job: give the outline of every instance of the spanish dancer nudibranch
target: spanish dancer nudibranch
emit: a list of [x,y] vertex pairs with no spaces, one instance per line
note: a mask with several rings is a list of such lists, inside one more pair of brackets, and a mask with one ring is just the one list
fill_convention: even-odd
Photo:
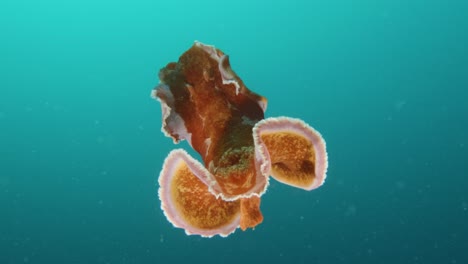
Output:
[[328,164],[325,141],[318,132],[301,120],[287,117],[263,118],[268,103],[265,98],[249,90],[231,68],[228,56],[213,46],[195,42],[193,46],[180,57],[178,62],[171,62],[159,72],[160,84],[156,86],[151,95],[161,103],[162,111],[162,132],[176,143],[182,140],[187,140],[191,147],[201,155],[202,163],[192,157],[182,149],[172,150],[165,160],[159,178],[159,195],[162,210],[169,221],[176,227],[185,229],[186,234],[197,234],[207,238],[216,235],[227,236],[239,227],[243,230],[254,227],[264,221],[260,208],[260,199],[267,189],[270,176],[282,183],[306,190],[312,190],[322,185],[325,179]]

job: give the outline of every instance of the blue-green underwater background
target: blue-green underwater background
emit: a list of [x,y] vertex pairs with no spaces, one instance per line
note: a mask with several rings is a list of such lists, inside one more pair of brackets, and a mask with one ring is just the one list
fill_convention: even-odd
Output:
[[[0,5],[0,263],[356,263],[468,263],[468,2],[460,0],[325,0],[151,1],[1,0]],[[177,146],[161,133],[161,112],[159,103],[150,98],[150,91],[158,83],[157,72],[169,62],[175,61],[196,40],[215,45],[230,55],[232,67],[250,89],[268,98],[267,117],[284,115],[302,119],[321,132],[326,139],[329,155],[328,179],[322,188],[308,192],[283,185],[273,180],[261,203],[265,221],[254,230],[237,231],[229,237],[208,239],[185,235],[183,230],[174,228],[163,216],[157,194],[157,178],[166,154],[175,147],[189,148],[185,142]]]

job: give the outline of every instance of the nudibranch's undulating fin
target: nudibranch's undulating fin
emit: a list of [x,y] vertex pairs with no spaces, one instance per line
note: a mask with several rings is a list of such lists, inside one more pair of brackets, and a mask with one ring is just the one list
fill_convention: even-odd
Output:
[[225,201],[218,198],[208,191],[208,186],[211,182],[209,173],[202,165],[192,158],[184,151],[179,149],[171,152],[164,162],[164,166],[159,178],[159,197],[161,201],[161,207],[168,220],[176,227],[183,228],[187,234],[197,234],[206,237],[211,237],[215,235],[226,236],[235,231],[240,223],[240,200],[234,201]]
[[173,110],[175,106],[175,100],[173,95],[169,88],[166,84],[161,83],[153,90],[151,94],[152,98],[156,99],[161,102],[162,116],[162,126],[161,130],[167,137],[171,137],[175,143],[186,139],[191,146],[191,135],[188,131],[181,116],[177,112]]
[[319,133],[301,120],[283,117],[277,118],[268,118],[257,123],[254,128],[254,137],[256,145],[265,146],[269,155],[271,166],[271,176],[281,182],[289,185],[307,190],[312,190],[322,185],[326,177],[326,173],[328,164],[325,142]]

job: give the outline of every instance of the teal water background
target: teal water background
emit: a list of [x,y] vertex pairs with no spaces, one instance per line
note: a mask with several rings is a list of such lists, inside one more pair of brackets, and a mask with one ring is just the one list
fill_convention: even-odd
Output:
[[[0,4],[0,263],[372,263],[468,263],[468,1],[405,0],[223,1],[102,1],[2,0]],[[265,221],[254,230],[236,232],[227,238],[204,239],[197,236],[186,236],[183,231],[172,227],[162,214],[157,196],[157,177],[167,152],[177,147],[189,148],[186,142],[176,146],[160,132],[161,112],[159,104],[150,98],[150,91],[158,83],[157,72],[191,46],[194,40],[216,45],[230,56],[232,66],[250,89],[268,98],[267,117],[284,115],[301,118],[321,132],[327,141],[329,156],[328,177],[324,187],[308,192],[282,185],[273,180],[261,203]]]

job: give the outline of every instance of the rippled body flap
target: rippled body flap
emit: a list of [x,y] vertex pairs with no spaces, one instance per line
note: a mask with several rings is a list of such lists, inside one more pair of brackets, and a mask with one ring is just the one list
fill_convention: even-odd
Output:
[[279,117],[277,118],[270,118],[260,121],[254,128],[254,134],[257,145],[264,145],[268,153],[271,169],[270,173],[272,177],[281,182],[295,187],[310,190],[317,188],[323,184],[325,180],[328,163],[325,142],[319,132],[314,129],[301,120],[285,117]]
[[208,172],[197,161],[192,158],[183,150],[174,150],[169,154],[164,163],[164,168],[161,173],[159,179],[159,195],[161,202],[161,206],[167,218],[174,226],[185,229],[187,234],[197,234],[206,237],[210,237],[217,234],[222,236],[226,236],[233,232],[239,226],[240,218],[240,201],[226,201],[217,198],[209,192],[207,184],[209,181],[207,177]]

